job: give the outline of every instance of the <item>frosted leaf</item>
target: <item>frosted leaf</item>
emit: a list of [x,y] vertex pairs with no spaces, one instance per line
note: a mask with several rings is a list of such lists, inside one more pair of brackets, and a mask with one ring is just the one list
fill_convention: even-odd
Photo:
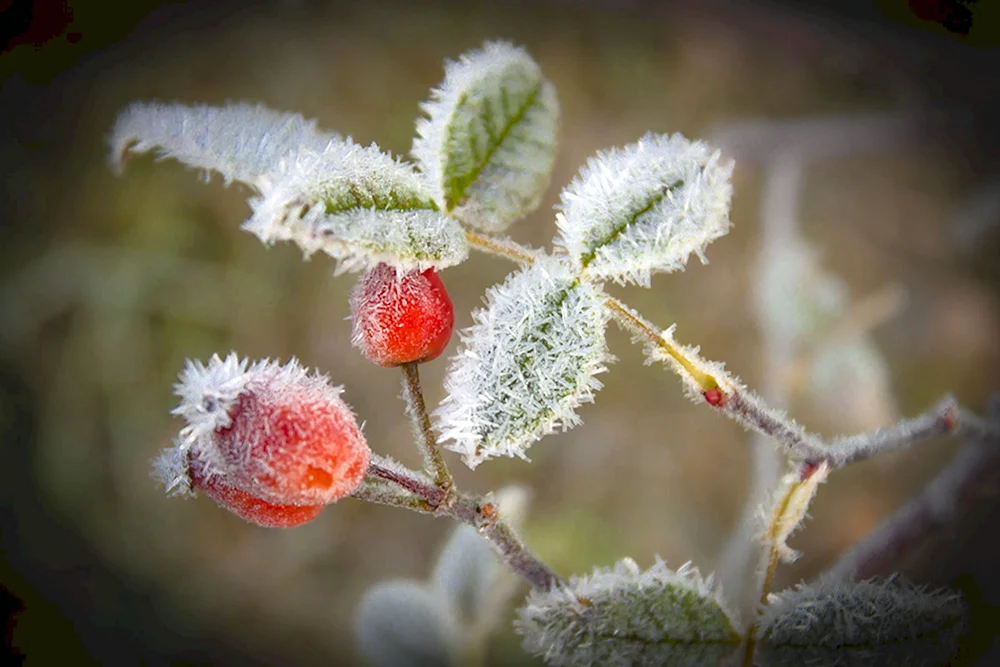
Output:
[[768,541],[774,545],[780,558],[786,562],[792,562],[798,558],[800,554],[788,546],[787,541],[802,524],[807,516],[809,506],[814,498],[820,484],[826,480],[830,465],[824,460],[816,468],[808,470],[808,477],[802,479],[800,470],[796,469],[792,472],[784,476],[774,495],[775,499],[782,499],[788,494],[787,500],[781,510],[780,514],[772,524],[766,537]]
[[631,558],[620,561],[612,569],[598,568],[589,576],[571,577],[567,585],[550,591],[532,590],[524,607],[519,609],[515,627],[524,637],[524,649],[542,657],[549,665],[675,665],[716,667],[738,649],[740,637],[713,588],[711,578],[704,580],[695,568],[685,565],[674,573],[658,557],[653,567],[642,572]]
[[376,584],[365,593],[356,612],[355,633],[361,653],[374,667],[439,667],[458,664],[461,639],[458,626],[445,601],[427,586],[411,580],[393,580]]
[[930,591],[893,579],[885,581],[871,580],[854,583],[823,582],[800,586],[772,597],[761,618],[759,655],[765,665],[862,665],[874,667],[884,665],[936,665],[945,663],[954,651],[956,639],[963,629],[963,607],[959,595],[946,591]]
[[626,147],[599,153],[588,161],[574,181],[563,190],[557,221],[561,235],[556,244],[564,249],[580,273],[592,280],[649,285],[652,273],[681,270],[692,252],[706,262],[703,252],[709,243],[727,233],[730,225],[728,217],[732,188],[730,180],[733,165],[703,143],[690,141],[678,134],[668,136],[650,133]]
[[456,62],[447,62],[444,81],[421,107],[428,117],[419,120],[411,153],[429,182],[438,206],[468,225],[489,232],[500,231],[536,208],[547,185],[554,162],[559,111],[554,86],[544,79],[538,66],[523,49],[504,42],[487,42],[483,48],[465,54]]
[[349,139],[329,143],[320,151],[305,149],[288,158],[279,171],[262,180],[260,186],[261,196],[250,200],[254,215],[242,226],[268,245],[276,241],[294,241],[307,256],[319,250],[340,261],[340,270],[363,270],[384,262],[402,270],[441,268],[457,264],[466,258],[468,249],[464,233],[458,223],[437,211],[428,191],[411,166],[398,161],[374,146],[362,147]]
[[330,142],[340,138],[335,134],[317,131],[315,120],[308,120],[299,114],[278,112],[262,106],[239,103],[220,107],[202,105],[188,106],[180,104],[146,103],[133,103],[120,113],[115,122],[110,138],[112,166],[120,172],[129,153],[143,153],[155,151],[159,158],[173,158],[191,166],[220,173],[227,184],[236,180],[255,187],[263,176],[277,170],[282,160],[304,148],[320,151]]
[[574,410],[583,403],[593,401],[594,392],[602,386],[595,376],[606,369],[605,364],[611,360],[604,338],[608,315],[601,290],[597,286],[576,282],[563,263],[547,258],[508,276],[505,282],[489,289],[485,298],[487,306],[473,312],[474,325],[460,333],[462,345],[452,361],[445,379],[446,397],[436,412],[442,443],[463,455],[464,462],[473,468],[486,459],[502,456],[525,457],[524,451],[535,441],[561,427],[563,431],[581,422]]

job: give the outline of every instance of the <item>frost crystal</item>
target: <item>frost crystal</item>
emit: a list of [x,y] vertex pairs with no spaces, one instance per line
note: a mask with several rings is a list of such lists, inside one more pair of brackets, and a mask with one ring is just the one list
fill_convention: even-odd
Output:
[[500,231],[536,208],[547,185],[554,161],[559,109],[554,87],[544,79],[538,66],[524,50],[503,42],[494,42],[462,56],[459,61],[447,63],[444,82],[420,108],[428,115],[417,122],[417,134],[411,152],[429,183],[438,206],[471,226],[490,232]]
[[576,281],[562,263],[548,258],[510,275],[504,283],[489,289],[486,295],[487,308],[474,311],[474,326],[461,332],[462,346],[452,362],[445,380],[447,395],[436,413],[442,441],[452,450],[462,453],[464,462],[473,468],[483,461],[500,455],[525,457],[524,452],[530,444],[561,426],[565,430],[581,422],[574,408],[593,399],[594,392],[602,386],[595,376],[606,369],[605,364],[611,359],[603,339],[608,316],[600,288]]
[[525,650],[543,657],[549,665],[676,665],[715,667],[737,649],[740,638],[713,588],[711,578],[704,580],[695,568],[685,565],[674,573],[658,557],[653,567],[642,572],[631,558],[619,561],[613,569],[598,568],[589,576],[571,578],[566,586],[549,591],[533,589],[524,608],[519,609],[515,628],[524,636]]
[[318,151],[339,137],[335,134],[319,132],[314,121],[297,114],[277,112],[261,105],[233,104],[223,107],[153,103],[133,103],[118,116],[110,137],[112,166],[120,172],[128,153],[144,153],[155,149],[159,158],[173,158],[191,166],[220,173],[227,184],[236,180],[256,187],[262,177],[277,170],[282,160],[304,148]]
[[886,581],[871,580],[854,583],[827,581],[812,585],[803,585],[772,597],[761,619],[761,655],[767,665],[798,665],[807,664],[840,665],[937,665],[947,661],[954,648],[954,643],[963,626],[963,608],[959,595],[945,591],[929,591],[891,578]]
[[700,142],[692,142],[680,135],[647,134],[635,144],[601,153],[589,160],[575,180],[563,191],[557,222],[561,235],[557,243],[565,250],[579,272],[589,279],[641,284],[648,287],[652,273],[681,270],[692,252],[705,262],[703,253],[708,243],[728,232],[732,163],[721,159],[719,153]]

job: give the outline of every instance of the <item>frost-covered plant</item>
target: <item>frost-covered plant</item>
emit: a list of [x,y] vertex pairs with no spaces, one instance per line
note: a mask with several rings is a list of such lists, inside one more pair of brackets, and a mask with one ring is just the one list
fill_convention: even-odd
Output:
[[[723,368],[675,339],[675,324],[661,329],[605,290],[607,282],[649,287],[652,274],[681,270],[692,254],[705,261],[706,246],[728,232],[733,163],[702,142],[655,133],[592,157],[561,194],[552,251],[528,248],[500,234],[539,205],[554,162],[559,110],[553,87],[524,49],[497,41],[447,64],[444,81],[423,106],[410,163],[328,132],[298,115],[242,104],[215,107],[136,102],[120,114],[110,138],[113,162],[119,169],[130,154],[152,151],[249,186],[251,214],[243,226],[266,244],[290,240],[308,256],[320,250],[335,259],[338,271],[364,272],[352,297],[353,341],[370,360],[402,369],[405,409],[425,465],[420,472],[370,452],[338,390],[296,365],[214,358],[206,365],[191,361],[176,389],[182,400],[175,413],[188,421],[173,446],[158,459],[156,470],[170,491],[202,491],[246,519],[261,517],[243,506],[252,501],[282,505],[271,525],[299,524],[342,495],[455,519],[464,524],[447,545],[429,582],[395,581],[371,589],[358,609],[357,632],[364,653],[379,665],[456,664],[482,652],[469,637],[485,638],[510,587],[497,589],[501,563],[533,586],[515,624],[527,650],[556,665],[765,664],[885,664],[885,660],[924,664],[950,654],[963,618],[957,596],[924,590],[891,577],[895,558],[952,516],[997,458],[998,414],[980,420],[947,397],[925,414],[873,432],[825,440],[801,427]],[[628,557],[612,567],[564,579],[533,554],[510,525],[511,501],[476,496],[457,489],[441,448],[456,451],[470,468],[500,456],[526,458],[529,448],[547,434],[579,425],[578,406],[594,400],[612,358],[604,338],[612,319],[646,349],[648,362],[664,362],[694,401],[737,421],[771,444],[786,473],[766,484],[765,522],[753,537],[762,567],[726,593],[689,563],[673,571],[659,559],[646,571]],[[797,555],[788,545],[823,480],[848,464],[945,434],[957,435],[967,444],[929,486],[816,582],[773,593],[775,568]],[[447,395],[432,415],[424,405],[417,365],[440,355],[451,333],[451,302],[437,273],[466,259],[471,249],[510,259],[519,268],[488,290],[451,361],[445,381]],[[817,275],[821,310],[843,308],[836,284],[818,274],[811,255],[791,239],[767,279],[784,289],[793,276]],[[778,316],[771,322],[790,339],[800,340],[808,327]],[[780,296],[767,313],[795,304]]]

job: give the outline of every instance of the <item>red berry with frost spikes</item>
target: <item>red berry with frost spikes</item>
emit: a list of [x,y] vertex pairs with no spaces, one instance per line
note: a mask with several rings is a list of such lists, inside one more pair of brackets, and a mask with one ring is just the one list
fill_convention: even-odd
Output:
[[415,271],[399,274],[395,268],[385,263],[380,263],[361,277],[351,294],[350,301],[352,316],[352,342],[366,358],[379,365],[390,367],[412,362],[425,362],[437,358],[446,348],[452,333],[454,321],[453,305],[445,287],[434,268],[421,272]]
[[273,504],[255,497],[244,491],[228,484],[218,475],[206,477],[200,472],[200,466],[193,465],[190,473],[193,485],[222,507],[248,522],[265,527],[275,527],[286,528],[301,525],[311,521],[319,515],[325,505],[287,505]]
[[371,454],[354,415],[325,376],[309,375],[294,359],[284,366],[266,360],[249,366],[232,354],[224,362],[215,355],[207,366],[190,361],[175,389],[183,400],[173,412],[188,420],[174,449],[165,451],[158,461],[159,472],[170,490],[188,491],[194,485],[238,515],[263,525],[295,525],[313,518],[320,508],[352,493],[365,478]]

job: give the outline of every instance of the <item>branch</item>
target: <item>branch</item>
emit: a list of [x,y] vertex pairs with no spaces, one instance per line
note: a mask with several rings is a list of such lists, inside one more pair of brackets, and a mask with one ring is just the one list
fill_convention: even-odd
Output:
[[[387,459],[375,456],[370,465],[366,482],[353,496],[360,499],[410,509],[440,517],[449,517],[472,526],[482,536],[490,542],[504,563],[536,588],[547,590],[564,583],[562,579],[535,555],[517,536],[513,530],[501,517],[495,504],[478,497],[460,493],[453,488],[447,492],[438,487],[427,477]],[[403,490],[402,495],[394,490]]]
[[424,460],[424,469],[433,476],[436,485],[446,496],[454,486],[453,479],[434,436],[421,389],[417,362],[402,364],[403,379],[402,386],[407,415],[409,419],[415,442],[420,450]]
[[972,504],[981,488],[1000,471],[1000,426],[961,411],[957,434],[965,437],[967,441],[954,458],[924,489],[845,554],[823,576],[837,579],[858,581],[891,571],[902,558],[934,535],[942,532],[953,524],[961,509]]
[[941,400],[931,409],[915,418],[903,420],[892,426],[868,433],[834,439],[830,444],[822,458],[829,462],[834,470],[842,468],[851,463],[866,460],[879,454],[907,449],[925,440],[950,433],[955,429],[959,421],[959,409],[957,403],[953,397],[948,396]]

